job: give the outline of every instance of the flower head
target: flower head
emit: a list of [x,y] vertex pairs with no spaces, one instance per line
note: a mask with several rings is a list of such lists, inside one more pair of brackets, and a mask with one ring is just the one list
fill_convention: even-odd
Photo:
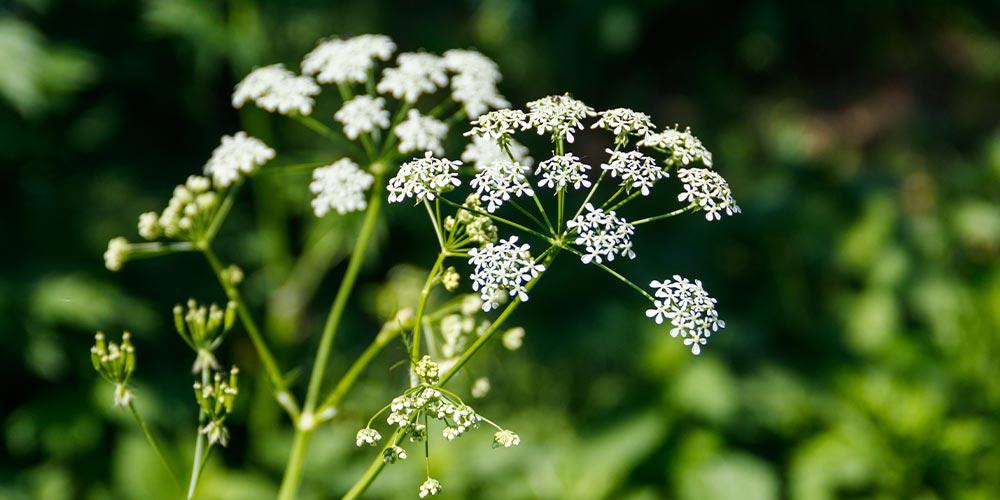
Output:
[[400,202],[407,198],[413,198],[418,201],[433,201],[438,194],[453,189],[461,184],[457,174],[458,168],[462,162],[433,157],[428,150],[423,158],[418,158],[402,164],[397,173],[389,182],[387,189],[389,193],[388,198],[390,202]]
[[381,434],[377,430],[367,427],[358,431],[356,437],[356,446],[360,447],[365,444],[375,446],[382,438]]
[[321,91],[319,87],[309,76],[297,76],[283,67],[282,63],[256,68],[249,74],[236,86],[232,99],[233,107],[241,108],[247,101],[253,101],[259,107],[268,111],[289,114],[295,113],[306,115],[311,113],[313,106],[313,97]]
[[376,129],[383,129],[389,126],[389,112],[384,109],[385,98],[375,98],[365,95],[360,95],[348,101],[334,115],[335,119],[343,124],[345,135],[352,140],[357,138],[360,134],[370,132]]
[[423,115],[415,109],[410,109],[407,114],[407,118],[395,127],[394,132],[400,140],[398,148],[401,153],[406,153],[416,151],[430,151],[439,155],[444,153],[442,142],[448,132],[447,124],[432,117]]
[[673,327],[670,332],[671,336],[685,338],[684,343],[691,347],[693,354],[698,355],[712,333],[725,327],[725,322],[719,319],[715,306],[717,301],[706,293],[699,279],[692,282],[675,274],[672,279],[661,281],[653,281],[649,284],[655,291],[654,307],[646,311],[646,316],[654,319],[658,325],[668,319]]
[[564,190],[571,185],[577,190],[583,187],[590,187],[591,183],[584,173],[592,167],[581,162],[579,158],[571,153],[561,154],[541,162],[535,172],[536,176],[540,174],[542,178],[538,185],[542,187],[548,187],[560,191]]
[[599,113],[600,119],[592,125],[591,128],[600,128],[612,132],[616,137],[616,146],[622,147],[627,144],[629,136],[645,136],[656,127],[650,119],[649,115],[626,108],[616,108],[609,110],[603,111]]
[[512,138],[508,140],[507,147],[509,154],[501,148],[496,141],[487,137],[473,136],[471,141],[467,144],[461,156],[462,161],[472,163],[476,170],[481,170],[495,161],[512,159],[529,170],[535,161],[528,155],[528,149]]
[[698,207],[705,212],[706,220],[721,220],[721,212],[731,215],[742,212],[732,196],[731,190],[725,179],[716,172],[706,169],[696,168],[692,169],[679,169],[678,178],[684,185],[684,191],[678,195],[678,201],[685,201]]
[[131,334],[124,331],[120,344],[106,341],[104,333],[98,331],[95,337],[95,345],[90,349],[92,365],[102,378],[115,386],[114,395],[114,404],[118,407],[129,406],[134,394],[128,389],[128,382],[135,367],[135,351],[130,341]]
[[511,105],[499,92],[496,86],[501,78],[499,69],[495,62],[478,52],[470,50],[454,49],[447,51],[444,55],[444,64],[451,71],[456,73],[451,82],[453,99],[463,104],[466,115],[471,118],[478,117],[491,108],[503,108]]
[[611,155],[608,163],[600,165],[602,169],[606,171],[613,177],[621,177],[622,185],[628,190],[639,189],[643,196],[648,196],[651,188],[657,180],[668,176],[669,174],[656,164],[654,159],[637,151],[624,152],[607,149],[606,151]]
[[402,99],[410,103],[416,102],[420,95],[433,92],[439,87],[446,85],[448,80],[443,59],[439,56],[423,52],[403,53],[397,57],[397,67],[384,69],[381,81],[377,85],[378,92],[390,94],[397,99]]
[[524,168],[519,164],[509,160],[498,160],[488,165],[477,173],[469,184],[475,189],[481,200],[486,206],[487,211],[491,213],[513,197],[528,196],[533,196],[534,192],[524,173]]
[[146,220],[147,227],[144,231],[148,234],[155,232],[161,232],[170,238],[194,241],[198,239],[207,231],[219,205],[219,198],[216,192],[210,190],[211,182],[207,177],[189,176],[185,184],[179,185],[175,188],[167,206],[160,215],[156,225],[152,224],[151,216],[143,215]]
[[488,394],[491,389],[491,384],[489,378],[485,377],[478,377],[473,383],[470,390],[471,395],[476,399],[480,399],[484,397]]
[[519,349],[522,347],[526,331],[523,327],[514,327],[507,330],[502,334],[501,341],[503,346],[510,351],[514,351]]
[[208,437],[210,444],[220,443],[223,447],[227,445],[229,434],[224,425],[226,419],[232,411],[235,399],[238,394],[238,368],[234,366],[230,371],[227,379],[222,372],[216,372],[210,383],[204,385],[200,382],[194,383],[193,387],[196,399],[207,418],[207,422],[199,431]]
[[664,164],[671,166],[678,165],[686,166],[696,161],[700,161],[707,167],[712,167],[712,154],[706,149],[698,138],[692,135],[689,127],[682,131],[676,126],[657,133],[649,133],[637,145],[651,148],[668,154]]
[[194,373],[209,369],[218,369],[219,367],[213,352],[221,343],[225,335],[233,326],[236,316],[236,304],[230,300],[224,309],[213,303],[207,307],[199,304],[193,299],[189,299],[185,308],[178,304],[173,309],[175,328],[184,341],[198,354],[192,369]]
[[107,249],[103,256],[106,268],[110,271],[115,272],[120,270],[128,259],[131,252],[131,246],[127,239],[123,237],[115,237],[109,241]]
[[494,448],[510,448],[519,445],[520,439],[518,435],[512,431],[508,430],[502,430],[495,433],[492,446]]
[[440,369],[438,364],[434,362],[430,356],[424,355],[418,362],[414,368],[414,373],[426,384],[435,384],[439,381],[440,373]]
[[508,239],[488,244],[481,248],[469,250],[470,258],[469,263],[475,268],[471,277],[474,290],[480,292],[483,310],[487,312],[499,306],[498,298],[505,294],[527,302],[528,298],[526,285],[546,269],[543,265],[535,263],[528,244],[518,245],[518,236],[512,236]]
[[392,464],[406,459],[408,455],[404,449],[398,446],[394,445],[387,448],[383,451],[383,461],[388,464]]
[[633,260],[635,254],[632,248],[631,236],[634,231],[634,226],[623,219],[616,216],[614,211],[604,211],[587,202],[585,206],[586,212],[567,222],[567,227],[575,231],[576,235],[574,243],[585,248],[586,254],[580,258],[585,265],[592,260],[599,264],[605,259],[612,262],[617,254]]
[[528,128],[528,117],[523,111],[512,109],[500,109],[479,116],[471,122],[472,128],[463,135],[481,138],[488,138],[494,141],[502,148],[508,144],[513,133],[523,130]]
[[377,59],[385,61],[389,59],[396,48],[395,43],[386,35],[365,34],[347,39],[332,39],[321,41],[302,61],[302,73],[315,76],[319,83],[361,83],[367,80],[368,74]]
[[550,134],[553,142],[564,139],[571,144],[574,140],[574,131],[583,129],[581,119],[595,115],[594,109],[581,102],[565,94],[545,97],[528,103],[528,126],[535,129],[539,135]]
[[223,136],[220,144],[213,152],[211,157],[205,165],[204,170],[206,176],[211,176],[216,186],[221,187],[227,187],[243,175],[250,175],[269,160],[275,158],[275,151],[259,140],[241,131],[232,136]]
[[419,492],[419,497],[422,498],[435,495],[440,492],[442,488],[440,482],[429,477],[420,485]]
[[313,179],[309,186],[315,197],[312,201],[312,206],[317,217],[322,217],[332,209],[340,214],[366,209],[367,205],[364,193],[369,189],[375,179],[372,175],[362,170],[350,159],[344,158],[324,167],[318,168],[313,171]]

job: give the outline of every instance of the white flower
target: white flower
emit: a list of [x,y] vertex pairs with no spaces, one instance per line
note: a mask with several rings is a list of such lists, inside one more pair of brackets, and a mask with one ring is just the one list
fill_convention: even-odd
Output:
[[261,108],[272,112],[277,111],[282,114],[296,113],[306,115],[311,113],[313,105],[313,96],[321,92],[319,87],[309,76],[297,76],[283,67],[282,63],[256,68],[249,74],[236,86],[232,99],[233,107],[241,108],[247,101],[253,101]]
[[529,170],[534,161],[528,154],[528,149],[513,139],[509,139],[508,146],[510,156],[501,148],[496,141],[487,137],[474,136],[471,141],[467,143],[466,147],[462,154],[461,159],[466,162],[471,162],[476,170],[481,170],[495,161],[512,159]]
[[601,128],[612,132],[616,137],[616,145],[623,146],[627,143],[628,136],[644,136],[651,132],[655,127],[650,118],[649,115],[626,108],[617,108],[609,110],[603,111],[599,113],[600,117],[598,121],[593,124],[590,128]]
[[400,140],[399,149],[401,153],[416,151],[430,151],[439,155],[444,153],[442,141],[447,135],[448,127],[445,123],[432,117],[423,115],[415,109],[408,110],[407,118],[395,127],[394,132]]
[[491,108],[503,108],[511,105],[498,91],[496,85],[502,78],[498,67],[495,62],[478,52],[470,50],[453,49],[448,51],[444,55],[444,65],[450,70],[456,73],[451,82],[453,100],[463,103],[465,112],[470,119],[478,117]]
[[125,384],[116,384],[113,394],[113,403],[115,407],[127,407],[134,398],[134,393],[128,389]]
[[514,109],[501,109],[481,115],[471,122],[472,128],[463,135],[468,136],[489,138],[501,145],[506,143],[514,133],[528,128],[528,117],[523,111]]
[[138,223],[138,231],[141,237],[147,240],[154,240],[160,237],[163,231],[159,224],[159,215],[155,212],[146,212],[140,215]]
[[637,151],[625,152],[608,149],[605,151],[611,155],[608,163],[602,164],[601,168],[608,172],[613,177],[621,177],[623,186],[628,190],[639,189],[643,196],[648,196],[651,188],[657,180],[670,175],[657,165],[654,159]]
[[212,420],[200,429],[200,433],[207,435],[210,446],[216,443],[220,443],[223,447],[227,445],[229,435],[228,431],[222,423],[214,420]]
[[232,136],[223,136],[220,144],[213,152],[211,157],[204,167],[205,174],[212,177],[216,186],[221,187],[227,187],[240,178],[241,175],[250,175],[269,160],[275,158],[275,151],[259,140],[241,131]]
[[388,198],[389,202],[400,202],[407,198],[413,198],[418,201],[433,201],[437,195],[460,185],[461,183],[457,175],[458,169],[462,162],[436,158],[428,150],[423,158],[418,158],[402,164],[397,173],[389,182],[387,189],[389,193]]
[[706,169],[695,168],[693,169],[679,169],[678,175],[679,180],[684,183],[684,191],[678,195],[678,200],[697,205],[701,210],[705,211],[706,220],[720,220],[722,211],[731,216],[742,211],[734,199],[729,185],[723,177],[714,171]]
[[106,268],[110,271],[119,271],[128,258],[130,253],[130,244],[126,238],[122,237],[117,237],[110,240],[106,251],[103,256]]
[[440,492],[442,488],[440,483],[438,481],[428,477],[425,482],[422,483],[419,488],[419,497],[423,498],[430,495],[435,495]]
[[501,79],[501,74],[498,66],[494,61],[477,51],[461,49],[452,49],[444,52],[444,65],[450,70],[458,74],[475,74],[478,78],[495,83]]
[[473,383],[470,390],[471,395],[475,398],[480,399],[486,396],[489,392],[491,388],[490,380],[486,377],[478,377]]
[[403,53],[398,56],[397,61],[398,67],[388,68],[383,71],[383,76],[376,88],[380,93],[389,93],[394,97],[412,103],[416,101],[420,95],[433,92],[439,87],[446,85],[448,80],[443,59],[438,56],[423,52]]
[[617,217],[614,211],[604,211],[587,202],[585,206],[586,212],[567,222],[567,228],[573,229],[577,235],[573,243],[585,247],[586,254],[580,258],[585,265],[592,260],[599,264],[605,259],[612,262],[617,254],[634,260],[635,254],[632,248],[631,236],[634,232],[634,226],[624,219]]
[[524,327],[514,327],[505,331],[502,335],[502,345],[507,349],[511,351],[517,350],[522,347],[524,338],[526,334]]
[[580,120],[595,114],[594,110],[582,102],[566,94],[547,97],[527,103],[529,128],[535,128],[539,135],[550,134],[553,142],[564,139],[571,144],[574,140],[573,132],[584,128]]
[[510,448],[519,445],[520,439],[518,435],[512,431],[508,430],[502,430],[495,433],[492,446],[495,448],[503,447],[504,448]]
[[321,83],[361,83],[367,80],[368,73],[374,65],[375,59],[388,60],[397,47],[386,35],[363,34],[346,40],[336,39],[321,41],[304,59],[301,64],[303,73],[316,76],[316,80]]
[[685,339],[684,344],[691,347],[693,354],[698,355],[712,333],[724,328],[726,323],[719,319],[715,306],[717,301],[706,293],[699,279],[692,282],[675,274],[671,280],[653,281],[649,284],[655,291],[654,307],[646,311],[646,316],[654,319],[657,324],[662,324],[665,319],[670,321],[672,328],[669,334],[674,337],[680,336]]
[[330,209],[342,214],[354,211],[364,210],[367,206],[364,193],[372,184],[374,179],[372,175],[362,170],[350,159],[344,158],[330,165],[314,170],[310,190],[316,195],[312,202],[313,209],[317,217],[323,217]]
[[508,239],[487,244],[480,248],[474,248],[469,251],[469,263],[475,268],[471,277],[474,290],[479,291],[483,302],[482,309],[487,312],[499,306],[497,296],[505,293],[512,297],[517,297],[523,302],[528,300],[526,285],[546,269],[543,265],[535,263],[530,253],[530,245],[517,245],[518,236],[512,236]]
[[383,129],[389,126],[389,112],[384,109],[385,98],[375,98],[365,95],[360,95],[344,103],[340,110],[335,113],[334,117],[344,125],[344,131],[348,138],[355,139],[362,133],[370,132],[376,129]]
[[533,196],[534,192],[523,172],[524,168],[518,163],[508,160],[498,160],[488,165],[477,173],[469,184],[475,189],[481,200],[486,206],[487,211],[492,213],[505,202],[511,199],[512,195],[516,197],[525,196]]
[[383,462],[390,464],[395,463],[398,461],[405,460],[408,456],[405,450],[398,446],[394,445],[390,447],[385,449],[383,453]]
[[542,176],[542,180],[537,184],[541,187],[548,187],[558,191],[565,190],[570,184],[575,189],[591,186],[591,182],[587,179],[585,172],[592,167],[582,163],[579,158],[571,153],[561,154],[540,163],[534,174]]
[[360,447],[365,444],[373,446],[376,445],[378,441],[380,441],[382,437],[378,431],[371,428],[367,427],[358,431],[356,438],[356,446]]
[[712,167],[712,154],[704,147],[699,139],[692,135],[689,127],[682,131],[676,126],[658,133],[647,134],[637,145],[652,148],[668,154],[665,163],[670,166],[679,165],[686,166],[696,161],[700,161],[707,167]]

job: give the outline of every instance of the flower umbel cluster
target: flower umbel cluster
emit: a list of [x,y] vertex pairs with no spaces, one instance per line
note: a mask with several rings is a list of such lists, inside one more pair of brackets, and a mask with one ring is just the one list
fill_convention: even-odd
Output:
[[462,162],[433,157],[428,150],[423,158],[414,159],[401,165],[398,172],[389,182],[387,189],[389,194],[387,199],[391,202],[400,202],[408,198],[413,198],[417,201],[433,201],[437,195],[459,186],[461,183],[458,177],[458,169]]
[[385,99],[380,97],[377,98],[365,95],[360,95],[344,103],[340,110],[335,113],[334,118],[343,124],[345,135],[350,139],[356,139],[363,133],[368,133],[378,129],[386,129],[389,125],[389,113],[385,108]]
[[229,301],[224,310],[214,303],[207,307],[199,304],[193,299],[189,299],[185,308],[178,304],[173,310],[175,328],[184,341],[198,354],[192,369],[193,373],[220,368],[213,352],[221,343],[225,335],[233,326],[236,316],[236,302]]
[[244,175],[251,175],[261,166],[275,157],[275,151],[259,140],[241,131],[232,136],[223,136],[221,143],[213,152],[204,169],[206,176],[211,176],[217,187],[227,187]]
[[648,147],[669,154],[663,163],[669,166],[679,165],[686,166],[697,161],[702,163],[707,167],[712,167],[712,155],[703,145],[701,141],[691,133],[690,128],[680,131],[676,126],[658,133],[649,134],[639,141],[640,146]]
[[541,180],[537,183],[541,187],[547,187],[559,191],[565,191],[569,185],[578,190],[582,187],[591,187],[591,182],[587,177],[586,173],[591,167],[581,162],[579,158],[571,153],[561,154],[541,162],[536,170],[535,175],[541,175]]
[[362,83],[366,81],[369,72],[373,69],[376,59],[384,61],[388,60],[396,48],[395,43],[386,35],[364,34],[346,40],[335,38],[321,41],[314,50],[307,54],[301,63],[303,74],[315,75],[316,81],[326,84],[333,83]]
[[166,208],[158,215],[154,212],[148,212],[141,215],[139,221],[139,234],[147,240],[154,240],[162,235],[172,239],[191,241],[198,241],[208,229],[219,205],[219,195],[211,189],[211,182],[207,177],[190,176],[185,184],[176,187]]
[[91,360],[94,368],[105,380],[114,385],[114,405],[118,407],[124,407],[130,404],[134,396],[128,388],[128,382],[135,368],[135,350],[130,341],[131,334],[124,331],[120,344],[106,341],[104,332],[98,332],[95,336],[95,344],[90,351]]
[[469,263],[475,268],[471,277],[473,282],[472,289],[480,292],[483,310],[487,312],[499,306],[499,301],[506,295],[517,298],[524,302],[528,301],[527,285],[546,269],[543,264],[536,263],[530,252],[530,244],[518,244],[518,236],[512,236],[506,240],[502,239],[495,243],[490,243],[478,249],[474,248],[469,251]]
[[549,134],[553,143],[564,140],[570,143],[574,142],[574,132],[583,129],[582,119],[596,115],[594,109],[580,101],[573,98],[568,94],[550,96],[527,103],[528,128],[534,128],[539,135]]
[[511,160],[497,160],[476,173],[470,184],[475,189],[482,202],[486,204],[487,211],[492,213],[512,197],[533,196],[534,192],[524,174],[523,166]]
[[655,128],[649,115],[626,108],[617,108],[609,110],[603,111],[599,113],[600,119],[591,126],[591,128],[601,128],[611,132],[616,136],[615,143],[615,147],[623,147],[627,145],[629,136],[636,136],[641,137],[645,136]]
[[415,109],[408,110],[407,118],[395,127],[394,132],[400,140],[398,150],[402,153],[417,151],[429,151],[439,155],[444,154],[444,148],[442,143],[448,132],[448,126],[443,122],[432,117],[423,115]]
[[236,87],[232,97],[232,103],[234,107],[239,108],[249,101],[253,101],[257,106],[268,111],[288,115],[294,114],[309,115],[312,111],[314,103],[313,96],[320,94],[320,87],[308,76],[297,76],[279,63],[255,69],[242,80]]
[[567,227],[577,234],[574,243],[585,248],[586,254],[581,257],[581,261],[586,264],[592,261],[599,264],[606,260],[612,262],[617,254],[634,260],[635,254],[632,248],[631,236],[634,232],[634,226],[623,219],[616,216],[614,211],[607,212],[588,203],[584,207],[586,212],[567,222]]
[[220,372],[216,372],[210,383],[204,384],[200,382],[194,383],[193,387],[196,399],[203,413],[206,417],[206,423],[198,430],[207,437],[210,444],[220,444],[225,447],[228,442],[229,434],[225,424],[225,420],[231,412],[238,392],[238,368],[234,366],[230,370],[228,379]]
[[742,211],[736,203],[729,186],[725,179],[717,173],[707,169],[693,168],[691,169],[679,169],[677,178],[684,183],[684,191],[677,196],[678,201],[685,201],[696,206],[705,212],[705,217],[708,221],[721,219],[721,211],[731,216]]
[[360,169],[356,163],[349,159],[345,158],[324,167],[318,168],[313,171],[313,179],[309,186],[311,191],[315,194],[312,204],[314,212],[317,217],[322,217],[332,210],[340,214],[363,210],[367,207],[365,193],[372,185],[374,178],[371,174]]
[[656,299],[652,308],[646,311],[646,316],[654,319],[657,324],[661,324],[668,319],[673,328],[669,331],[671,336],[684,338],[684,345],[690,346],[693,354],[698,355],[712,333],[725,327],[725,322],[719,319],[715,306],[717,301],[705,291],[700,280],[690,281],[675,274],[672,279],[651,282],[650,287],[654,289]]
[[665,170],[658,166],[653,158],[645,155],[638,151],[615,151],[609,149],[605,151],[611,155],[607,163],[601,165],[602,169],[610,174],[613,178],[620,177],[623,185],[627,191],[638,189],[643,196],[648,196],[653,186],[658,180],[670,176]]

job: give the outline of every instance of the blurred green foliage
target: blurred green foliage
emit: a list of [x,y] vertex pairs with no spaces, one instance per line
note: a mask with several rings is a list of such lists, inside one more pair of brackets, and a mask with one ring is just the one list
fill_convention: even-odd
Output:
[[[220,135],[243,128],[275,145],[286,158],[311,155],[317,144],[294,125],[254,111],[234,112],[227,101],[231,87],[251,66],[281,61],[292,67],[320,36],[384,31],[407,50],[476,47],[498,60],[505,73],[503,89],[515,104],[564,90],[597,107],[631,106],[648,111],[659,124],[688,123],[712,150],[745,213],[711,225],[694,216],[642,230],[636,241],[640,258],[622,267],[629,277],[688,275],[705,280],[729,326],[698,359],[643,317],[641,301],[622,293],[602,274],[560,261],[517,319],[529,330],[524,349],[512,354],[488,353],[472,366],[474,375],[490,374],[493,390],[481,407],[522,434],[522,446],[502,453],[489,450],[487,433],[435,448],[432,466],[450,498],[807,499],[842,498],[1000,498],[1000,220],[1000,18],[996,2],[791,2],[752,0],[739,5],[612,1],[319,2],[152,0],[137,2],[33,0],[0,5],[0,155],[4,172],[0,291],[3,397],[0,498],[170,498],[168,480],[127,416],[112,409],[110,392],[91,371],[87,356],[93,330],[130,328],[136,333],[138,402],[179,467],[192,455],[195,410],[187,373],[191,357],[170,329],[169,307],[193,294],[203,301],[222,299],[203,262],[188,256],[133,264],[114,276],[103,270],[100,256],[109,237],[133,233],[136,214],[160,207],[174,185],[200,168]],[[304,178],[260,178],[224,230],[225,253],[248,269],[248,292],[285,359],[304,359],[313,347],[357,219],[309,221]],[[267,395],[250,345],[237,333],[227,344],[228,355],[251,374],[233,422],[233,443],[207,465],[203,498],[272,498],[290,443],[290,429]],[[334,372],[370,338],[385,300],[407,300],[413,272],[398,264],[427,265],[432,255],[417,215],[393,209],[339,342]],[[345,491],[369,461],[369,452],[353,448],[353,430],[399,385],[398,348],[373,366],[332,424],[317,434],[307,463],[303,497],[326,498]],[[412,495],[422,473],[414,463],[390,467],[369,492],[374,497]],[[583,137],[578,150],[596,157],[604,145]],[[311,249],[312,261],[304,268],[291,268],[291,257]]]

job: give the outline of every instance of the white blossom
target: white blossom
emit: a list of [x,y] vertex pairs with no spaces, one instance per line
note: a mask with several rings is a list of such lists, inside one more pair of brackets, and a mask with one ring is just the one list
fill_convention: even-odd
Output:
[[313,179],[310,185],[310,190],[316,195],[311,204],[317,217],[322,217],[331,210],[343,214],[354,211],[364,210],[367,206],[365,191],[369,189],[373,182],[374,176],[362,170],[350,159],[344,158],[324,167],[318,168],[313,171]]
[[564,139],[571,144],[574,140],[574,131],[583,129],[581,119],[595,115],[594,110],[581,101],[574,99],[568,94],[545,97],[528,103],[528,126],[536,130],[539,135],[550,134],[553,142]]
[[606,152],[610,154],[610,158],[606,164],[602,164],[601,168],[607,172],[613,177],[621,177],[623,186],[628,190],[639,189],[643,196],[648,196],[651,188],[658,179],[669,177],[668,173],[658,166],[653,158],[645,155],[638,151],[623,152],[607,149]]
[[498,447],[509,448],[514,447],[519,445],[520,439],[518,435],[512,431],[508,430],[502,430],[494,433],[493,448],[500,448]]
[[583,246],[586,252],[581,258],[582,262],[586,264],[593,260],[599,264],[605,259],[612,262],[617,254],[634,260],[635,254],[632,248],[631,236],[634,232],[634,226],[624,219],[617,217],[614,211],[604,211],[587,202],[585,206],[586,212],[567,222],[567,227],[574,230],[577,236],[573,242],[577,245]]
[[586,173],[591,167],[581,162],[579,158],[571,153],[561,154],[541,162],[536,170],[534,175],[541,175],[542,179],[537,184],[541,187],[548,187],[559,191],[564,190],[571,185],[577,190],[583,187],[590,187],[591,183],[587,178]]
[[528,171],[535,161],[531,157],[527,148],[513,139],[509,139],[507,146],[510,151],[510,155],[502,149],[495,140],[485,137],[474,136],[471,141],[467,143],[461,157],[463,161],[472,163],[476,170],[481,170],[495,161],[512,159],[521,165]]
[[256,68],[249,74],[236,86],[232,99],[233,107],[241,108],[247,101],[253,101],[261,108],[272,112],[276,111],[282,114],[298,113],[304,115],[310,115],[314,102],[312,97],[321,92],[319,87],[309,76],[297,76],[283,67],[282,63]]
[[707,167],[712,167],[712,154],[706,149],[698,138],[692,135],[689,127],[681,132],[676,125],[661,132],[648,134],[637,144],[640,146],[649,147],[668,154],[665,163],[670,166],[678,165],[686,166],[696,161],[700,161]]
[[478,78],[493,82],[498,82],[501,78],[501,74],[499,70],[499,66],[492,60],[478,51],[462,49],[452,49],[444,52],[444,65],[450,70],[458,74],[476,74]]
[[690,281],[675,274],[671,279],[651,282],[649,286],[655,290],[654,307],[646,311],[646,316],[654,319],[657,324],[661,324],[668,319],[672,327],[670,335],[674,337],[680,336],[685,339],[684,344],[691,347],[693,354],[698,355],[712,333],[724,328],[726,323],[719,319],[715,306],[717,301],[705,291],[700,280]]
[[377,430],[367,427],[358,431],[356,438],[356,446],[360,447],[365,444],[373,446],[377,444],[381,440],[382,436]]
[[507,330],[502,334],[501,339],[502,344],[507,350],[514,351],[522,347],[524,338],[526,335],[526,330],[522,327],[514,327]]
[[169,238],[193,240],[198,238],[207,230],[219,204],[218,194],[210,190],[211,182],[208,178],[199,176],[189,176],[185,184],[176,186],[166,208],[160,213],[158,224],[164,234]]
[[499,307],[498,296],[504,294],[519,298],[522,302],[528,300],[526,285],[546,269],[543,265],[534,263],[528,244],[517,245],[517,235],[505,240],[501,239],[495,243],[489,243],[480,248],[474,248],[469,251],[469,263],[475,268],[471,277],[474,290],[478,291],[483,302],[482,309],[487,312],[494,308]]
[[470,184],[475,189],[481,200],[486,206],[487,211],[491,213],[513,197],[533,196],[534,192],[524,173],[524,168],[518,163],[508,160],[498,160],[488,165],[483,169],[476,173]]
[[528,117],[523,111],[512,109],[500,109],[479,116],[471,122],[472,128],[463,135],[479,138],[490,138],[502,147],[510,141],[512,134],[528,128]]
[[686,202],[696,205],[705,212],[706,220],[721,220],[721,212],[731,215],[742,212],[732,196],[731,190],[725,179],[717,173],[707,169],[695,168],[691,169],[679,169],[678,178],[684,185],[684,191],[678,195],[678,201]]
[[155,212],[146,212],[141,214],[140,214],[137,226],[140,236],[147,240],[154,240],[160,237],[163,231],[159,224],[159,215]]
[[426,497],[430,495],[435,495],[440,492],[442,488],[440,483],[436,480],[429,477],[420,485],[419,492],[419,497],[422,498]]
[[415,109],[409,109],[407,119],[396,125],[394,132],[400,140],[398,148],[401,153],[406,153],[416,151],[430,151],[438,155],[444,154],[443,140],[447,135],[448,127],[445,123],[432,117],[423,115]]
[[389,112],[384,109],[385,98],[375,98],[365,95],[360,95],[344,103],[340,110],[335,113],[334,118],[343,124],[345,135],[352,140],[357,138],[360,134],[370,132],[376,129],[383,129],[389,127]]
[[591,128],[600,128],[612,132],[616,137],[616,146],[622,146],[627,144],[628,136],[645,136],[655,128],[655,126],[650,119],[649,115],[626,108],[617,108],[599,112],[600,119],[592,125]]
[[389,59],[396,48],[395,43],[386,35],[364,34],[348,39],[332,39],[321,41],[316,48],[306,55],[301,65],[303,73],[315,76],[319,83],[361,83],[367,80],[368,74],[377,59],[384,61]]
[[416,102],[420,95],[434,92],[437,88],[446,85],[448,81],[446,70],[443,59],[439,56],[423,52],[403,53],[397,57],[397,67],[384,69],[381,81],[376,86],[377,92],[390,94],[397,99],[402,99],[410,103]]
[[122,237],[117,237],[110,240],[106,251],[103,256],[106,268],[110,271],[119,271],[127,260],[130,252],[130,244],[126,238]]
[[458,169],[462,162],[433,157],[428,150],[423,158],[418,158],[402,164],[397,173],[389,182],[387,189],[389,194],[387,199],[391,202],[400,202],[407,198],[413,198],[418,201],[433,201],[439,193],[458,187],[461,183],[458,177]]
[[275,151],[259,140],[241,131],[232,136],[223,136],[220,144],[213,152],[211,157],[204,167],[205,174],[212,177],[216,187],[227,187],[244,175],[251,175],[261,166],[275,157]]
[[491,384],[489,378],[485,377],[478,377],[473,383],[470,390],[470,394],[476,399],[480,399],[484,397],[488,394],[491,389]]
[[450,70],[456,74],[451,81],[453,99],[463,104],[463,108],[470,119],[478,117],[491,108],[503,108],[511,105],[499,92],[496,85],[501,80],[501,74],[495,62],[477,51],[458,49],[451,49],[444,54],[444,65]]

